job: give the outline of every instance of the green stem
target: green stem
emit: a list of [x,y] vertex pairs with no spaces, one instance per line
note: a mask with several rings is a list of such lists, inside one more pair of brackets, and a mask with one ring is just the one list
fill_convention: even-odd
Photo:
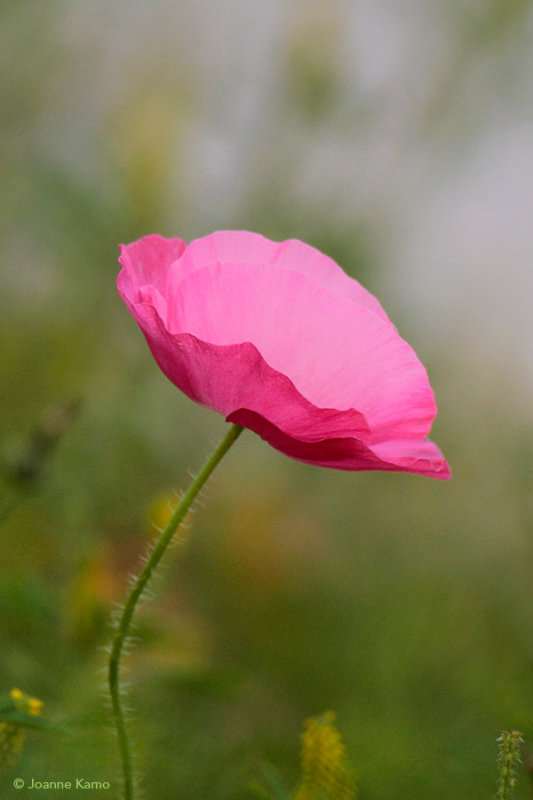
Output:
[[243,427],[233,424],[223,440],[205,463],[183,495],[170,520],[156,542],[141,572],[134,583],[124,606],[112,645],[109,663],[109,685],[115,724],[118,737],[124,780],[124,800],[134,800],[135,792],[131,750],[124,712],[121,699],[120,676],[120,667],[121,657],[128,634],[137,603],[150,580],[165,551],[196,497],[218,464],[242,431]]

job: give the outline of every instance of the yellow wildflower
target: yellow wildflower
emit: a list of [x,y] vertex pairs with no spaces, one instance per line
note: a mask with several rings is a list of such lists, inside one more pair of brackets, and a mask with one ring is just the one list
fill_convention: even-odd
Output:
[[39,716],[44,705],[42,701],[27,695],[17,688],[13,688],[10,693],[11,697],[14,701],[17,710],[25,712],[33,716]]
[[335,713],[327,712],[320,717],[307,720],[302,737],[302,753],[301,758],[302,778],[292,800],[356,800],[354,776],[347,765],[345,748],[340,735],[335,726]]
[[[24,727],[18,722],[10,720],[0,721],[0,765],[11,765],[15,763],[16,759],[21,752],[23,748],[25,737]],[[24,693],[19,688],[13,688],[10,692],[10,696],[13,702],[15,710],[34,716],[40,715],[43,706],[43,702]]]
[[23,748],[25,735],[22,727],[16,723],[12,722],[0,722],[0,765],[13,765]]

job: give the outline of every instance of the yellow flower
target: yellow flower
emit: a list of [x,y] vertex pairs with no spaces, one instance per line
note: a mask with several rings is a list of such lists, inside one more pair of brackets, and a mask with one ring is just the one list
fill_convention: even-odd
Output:
[[292,800],[356,800],[354,776],[347,765],[345,748],[340,735],[335,726],[335,713],[327,712],[321,716],[307,720],[302,737],[302,753],[301,758],[302,778]]
[[0,722],[0,765],[13,765],[23,748],[25,735],[22,727],[16,723],[12,722]]
[[[0,722],[0,765],[11,765],[15,763],[16,759],[21,752],[23,748],[25,737],[24,726],[17,721],[8,720]],[[19,688],[13,688],[10,692],[10,697],[13,702],[11,708],[6,711],[15,710],[31,716],[39,716],[43,706],[43,702],[24,693]]]
[[39,716],[42,710],[44,704],[42,701],[27,695],[17,688],[13,688],[10,693],[11,696],[15,703],[17,710],[25,712],[33,716]]

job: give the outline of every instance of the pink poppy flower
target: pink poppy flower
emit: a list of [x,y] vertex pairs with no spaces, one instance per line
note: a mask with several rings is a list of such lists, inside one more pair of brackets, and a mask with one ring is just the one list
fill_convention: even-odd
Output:
[[450,478],[449,467],[437,447],[426,438],[437,410],[426,371],[409,345],[401,338],[376,299],[328,257],[296,239],[277,244],[257,234],[243,231],[220,231],[189,243],[152,234],[121,248],[118,290],[140,327],[155,358],[165,375],[191,399],[224,415],[228,421],[249,428],[281,452],[300,461],[337,469],[403,471],[439,478]]

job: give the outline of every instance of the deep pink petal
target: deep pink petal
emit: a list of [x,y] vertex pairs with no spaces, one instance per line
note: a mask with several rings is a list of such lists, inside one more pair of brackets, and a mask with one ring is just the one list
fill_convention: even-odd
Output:
[[356,436],[367,442],[371,436],[364,415],[353,409],[340,410],[316,407],[299,393],[289,378],[272,369],[263,359],[255,346],[250,343],[220,346],[204,342],[187,333],[172,334],[168,332],[154,306],[148,303],[132,304],[125,298],[126,302],[144,333],[149,346],[159,366],[171,381],[194,401],[211,408],[227,417],[241,408],[266,416],[269,422],[289,436],[311,442],[329,437]]
[[409,345],[400,337],[391,323],[364,307],[355,308],[351,299],[336,295],[300,272],[273,269],[265,265],[256,265],[252,270],[246,265],[225,263],[198,269],[179,283],[169,302],[167,323],[171,333],[189,333],[216,346],[253,342],[266,362],[276,371],[288,377],[304,397],[317,407],[343,410],[356,409],[364,415],[372,432],[372,442],[426,436],[436,412],[433,394],[424,368]]
[[117,285],[122,296],[129,298],[131,302],[151,302],[156,306],[162,318],[166,318],[166,294],[168,271],[172,262],[179,258],[185,249],[186,245],[182,239],[167,239],[157,234],[153,234],[142,238],[128,245],[119,245],[120,253],[119,262],[122,268],[117,279]]
[[128,275],[137,286],[148,285],[153,285],[163,294],[166,290],[167,272],[171,264],[181,256],[186,247],[185,242],[179,238],[167,239],[157,234],[153,234],[144,237],[128,245],[119,245],[120,253],[119,262]]
[[[426,439],[422,448],[418,442],[387,443],[379,448],[371,448],[356,438],[330,438],[315,442],[304,442],[295,437],[289,436],[260,415],[241,408],[229,416],[228,421],[247,427],[259,435],[272,446],[286,455],[300,461],[324,467],[354,471],[383,471],[406,472],[441,479],[447,479],[451,477],[448,466],[437,447]],[[387,444],[391,445],[389,454]]]

